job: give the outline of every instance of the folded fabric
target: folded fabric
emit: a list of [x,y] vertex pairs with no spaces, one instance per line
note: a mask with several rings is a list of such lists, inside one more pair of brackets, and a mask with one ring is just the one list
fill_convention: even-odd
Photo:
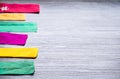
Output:
[[0,20],[4,20],[2,21],[6,20],[11,21],[16,21],[14,20],[18,21],[22,21],[26,20],[26,18],[25,14],[17,13],[1,13],[0,16]]
[[0,32],[0,44],[5,44],[18,45],[25,45],[26,41],[28,37],[28,35],[26,34],[16,34],[3,32]]
[[6,58],[4,57],[12,57],[19,58],[17,57],[22,58],[36,58],[38,54],[38,48],[0,48],[0,57],[4,58],[2,57]]
[[18,4],[20,3],[16,4],[18,3],[12,4],[4,3],[0,3],[0,13],[39,13],[40,6],[38,5],[40,4]]
[[0,32],[36,32],[37,30],[37,24],[32,22],[8,22],[0,21]]
[[11,61],[7,62],[0,62],[0,75],[29,75],[34,74],[35,70],[34,66],[34,62],[30,61],[16,61],[12,62],[14,61]]

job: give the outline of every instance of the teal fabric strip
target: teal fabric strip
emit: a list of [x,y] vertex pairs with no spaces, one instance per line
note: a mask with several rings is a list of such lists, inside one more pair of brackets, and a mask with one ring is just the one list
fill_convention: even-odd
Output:
[[34,67],[34,63],[31,61],[16,61],[14,62],[0,62],[0,75],[29,75],[33,74],[35,70]]
[[10,22],[4,21],[0,21],[0,32],[37,32],[37,24],[32,22]]

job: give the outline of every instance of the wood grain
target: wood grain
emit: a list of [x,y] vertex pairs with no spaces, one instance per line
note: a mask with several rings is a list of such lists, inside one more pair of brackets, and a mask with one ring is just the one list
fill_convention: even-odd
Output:
[[[37,59],[33,60],[35,63],[36,71],[34,75],[28,76],[0,76],[0,79],[120,79],[120,3],[103,3],[91,2],[93,3],[88,2],[84,3],[85,2],[41,2],[37,1],[34,3],[40,3],[41,5],[41,11],[40,15],[37,15],[27,14],[27,21],[37,22],[38,24],[38,32],[36,33],[29,33],[29,38],[25,47],[38,47],[39,49],[39,55]],[[5,59],[0,59],[0,61],[4,61],[25,60],[23,59],[9,59],[3,58]],[[16,46],[4,45],[0,45],[0,47],[14,47]],[[22,4],[22,1],[18,1],[21,2]]]

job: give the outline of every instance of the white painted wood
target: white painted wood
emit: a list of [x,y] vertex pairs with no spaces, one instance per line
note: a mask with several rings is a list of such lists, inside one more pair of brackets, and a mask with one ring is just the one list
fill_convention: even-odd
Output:
[[[28,14],[27,17],[27,21],[31,21],[39,23],[38,24],[38,32],[36,33],[29,33],[29,38],[25,47],[38,47],[39,49],[39,54],[38,58],[34,60],[35,62],[36,71],[34,75],[28,76],[0,76],[0,79],[120,79],[120,3],[100,3],[92,2],[94,3],[85,2],[87,3],[81,2],[58,2],[60,3],[54,2],[35,2],[41,4],[41,11],[40,15],[36,15]],[[10,59],[2,58],[0,61],[6,61],[21,60],[19,59]],[[0,45],[0,47],[14,47],[16,46],[4,45]]]

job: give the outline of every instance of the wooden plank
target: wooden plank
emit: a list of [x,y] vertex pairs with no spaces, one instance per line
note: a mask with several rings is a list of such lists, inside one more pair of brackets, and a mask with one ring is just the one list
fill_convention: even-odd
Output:
[[[28,14],[27,17],[27,21],[31,21],[39,23],[38,24],[38,29],[39,27],[38,33],[29,33],[29,38],[25,47],[38,47],[39,49],[39,54],[38,58],[33,61],[35,61],[36,71],[34,75],[32,76],[0,76],[0,79],[120,79],[120,21],[120,3],[98,3],[92,2],[94,3],[85,2],[87,3],[79,2],[70,2],[66,3],[60,2],[62,3],[52,2],[50,3],[40,2],[39,1],[35,3],[41,3],[41,11],[40,15],[34,15]],[[21,60],[19,59],[9,59],[3,58],[5,59],[0,59],[0,61],[5,61],[10,60],[8,61]],[[0,45],[0,47],[14,47],[16,46],[4,45]]]

